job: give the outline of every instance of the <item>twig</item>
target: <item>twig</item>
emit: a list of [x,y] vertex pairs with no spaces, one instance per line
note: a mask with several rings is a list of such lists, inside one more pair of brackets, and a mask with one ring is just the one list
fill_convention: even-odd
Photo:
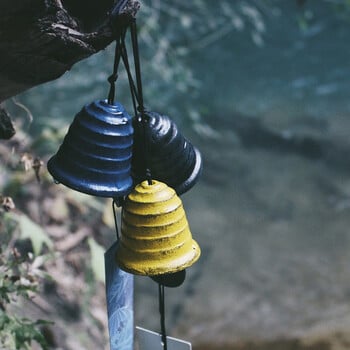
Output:
[[15,105],[19,107],[25,111],[29,122],[29,126],[33,121],[33,115],[29,109],[25,105],[20,102],[14,97],[12,97],[12,100]]

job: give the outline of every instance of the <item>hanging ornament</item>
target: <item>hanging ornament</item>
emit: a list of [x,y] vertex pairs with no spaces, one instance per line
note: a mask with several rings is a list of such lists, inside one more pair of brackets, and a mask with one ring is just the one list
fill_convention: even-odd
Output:
[[[110,86],[108,98],[87,104],[75,117],[58,151],[48,162],[48,170],[56,181],[78,191],[92,195],[113,198],[112,204],[114,215],[117,240],[105,254],[106,291],[111,350],[132,350],[133,346],[133,276],[129,273],[148,276],[158,283],[159,303],[161,330],[161,343],[163,350],[167,350],[167,339],[165,327],[165,287],[176,287],[183,283],[187,269],[199,259],[201,249],[192,237],[183,206],[179,195],[189,190],[197,181],[202,169],[202,160],[199,151],[180,134],[176,125],[167,117],[154,112],[146,112],[143,102],[141,75],[137,38],[136,21],[134,17],[122,15],[124,9],[130,5],[128,0],[119,0],[112,12],[112,17],[121,19],[122,27],[115,27],[116,45],[113,73],[108,79]],[[128,77],[134,111],[134,121],[119,102],[115,102],[115,85],[120,60],[122,60]],[[129,64],[125,40],[126,32],[130,29],[136,81],[135,85]],[[117,212],[117,206],[122,206],[121,223],[121,231],[119,235]]]
[[61,183],[75,190],[92,195],[104,197],[121,197],[127,194],[132,189],[131,166],[133,135],[133,130],[131,118],[120,103],[109,103],[105,100],[100,100],[87,105],[77,114],[58,152],[48,161],[48,170],[57,182]]
[[123,203],[121,233],[116,253],[116,260],[121,269],[136,274],[148,276],[158,283],[159,305],[161,330],[160,341],[157,345],[157,337],[150,343],[143,344],[147,349],[154,349],[154,345],[161,346],[163,350],[167,350],[167,339],[165,325],[165,287],[177,287],[183,283],[186,275],[185,269],[197,261],[200,255],[200,249],[197,243],[193,240],[182,204],[174,189],[167,185],[171,184],[175,187],[178,194],[184,193],[194,185],[201,171],[201,154],[179,133],[175,124],[167,117],[146,111],[143,104],[142,81],[137,38],[136,19],[130,25],[136,82],[134,82],[129,65],[126,44],[122,42],[121,56],[127,72],[135,115],[133,123],[135,130],[132,166],[134,179],[136,186]]
[[[151,170],[153,178],[162,182],[175,189],[176,193],[180,195],[192,188],[197,181],[201,173],[202,167],[202,160],[200,152],[180,133],[175,123],[167,116],[154,112],[145,111],[148,124],[148,131],[145,136],[148,149],[148,165]],[[134,131],[135,135],[134,139],[132,165],[132,176],[137,184],[143,177],[145,165],[144,148],[145,147],[143,137],[144,129],[141,118],[139,117],[133,120]]]
[[135,70],[136,84],[133,79],[128,60],[127,49],[124,41],[121,44],[121,56],[127,72],[132,99],[134,108],[135,116],[133,120],[134,133],[134,141],[132,165],[132,174],[135,185],[145,179],[145,169],[151,172],[153,178],[162,182],[175,189],[178,195],[185,193],[197,182],[202,170],[202,158],[200,153],[179,131],[175,123],[168,117],[155,112],[151,112],[145,109],[143,100],[141,72],[137,38],[136,24],[134,20],[130,26]]
[[139,184],[127,197],[123,209],[120,242],[117,251],[116,259],[120,267],[126,271],[136,274],[150,276],[175,273],[192,265],[200,257],[200,249],[197,243],[193,240],[182,203],[174,190],[163,183],[153,180],[150,185],[146,180]]
[[[118,75],[118,68],[121,56],[121,43],[124,39],[136,5],[136,0],[130,8],[130,0],[119,0],[111,13],[111,20],[116,40],[116,45],[113,72],[108,79],[110,86],[107,100],[98,100],[86,105],[75,117],[58,151],[49,161],[47,166],[49,171],[56,181],[80,192],[96,196],[113,198],[112,205],[114,211],[116,231],[118,238],[118,228],[116,214],[116,207],[121,205],[124,197],[132,190],[133,182],[131,175],[131,165],[133,138],[132,119],[119,102],[115,102],[115,85]],[[115,261],[115,251],[118,241],[105,253],[106,288],[107,308],[111,350],[133,350],[133,276],[119,269]]]
[[[115,83],[118,77],[118,69],[122,52],[122,47],[128,27],[124,20],[124,26],[115,28],[116,42],[113,72],[108,78],[110,86],[107,100],[99,100],[86,105],[75,117],[59,150],[48,162],[48,170],[56,181],[80,192],[102,197],[112,197],[119,203],[121,198],[131,191],[133,184],[131,173],[131,166],[133,135],[133,130],[131,118],[120,103],[115,101]],[[123,12],[123,8],[127,5],[127,1],[123,0],[117,3],[114,16]],[[129,22],[132,20],[129,15]]]

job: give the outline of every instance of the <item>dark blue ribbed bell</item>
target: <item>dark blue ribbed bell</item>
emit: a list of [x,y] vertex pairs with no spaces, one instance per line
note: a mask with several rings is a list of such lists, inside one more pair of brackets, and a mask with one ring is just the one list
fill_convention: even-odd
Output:
[[145,113],[147,125],[145,130],[141,117],[134,118],[133,123],[135,136],[134,140],[132,166],[132,173],[135,183],[137,183],[145,179],[145,167],[149,168],[153,179],[163,182],[174,189],[178,195],[182,194],[189,190],[197,181],[201,173],[202,167],[202,160],[200,152],[179,132],[175,123],[167,116],[154,112],[146,112]]
[[87,105],[77,114],[66,135],[63,142],[58,151],[48,162],[48,169],[55,180],[77,191],[97,196],[117,198],[126,195],[131,191],[133,184],[131,173],[131,164],[133,140],[133,130],[131,117],[120,103],[109,104],[104,99]]

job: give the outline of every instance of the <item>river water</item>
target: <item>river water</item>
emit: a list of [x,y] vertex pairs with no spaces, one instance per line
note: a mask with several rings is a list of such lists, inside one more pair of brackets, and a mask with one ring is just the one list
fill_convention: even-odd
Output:
[[[151,64],[152,52],[148,52],[143,63],[146,71],[144,80],[147,102],[153,108],[171,115],[203,154],[204,168],[202,179],[183,199],[193,236],[202,247],[202,259],[190,269],[184,286],[168,292],[169,333],[190,339],[196,343],[226,343],[244,339],[265,339],[300,336],[318,331],[327,332],[349,328],[350,302],[350,171],[349,160],[350,100],[349,96],[350,80],[350,28],[345,12],[338,12],[328,2],[310,1],[300,8],[294,3],[262,2],[238,1],[234,9],[238,11],[242,4],[253,4],[263,18],[263,27],[253,27],[246,18],[245,26],[216,27],[217,35],[213,41],[210,36],[186,40],[190,54],[178,57],[183,68],[178,71],[189,80],[185,86],[163,78]],[[106,96],[108,87],[105,81],[112,67],[113,49],[109,49],[78,64],[61,79],[24,93],[20,98],[31,110],[34,116],[33,133],[38,132],[48,117],[58,126],[69,123],[75,113],[87,102]],[[156,290],[150,280],[137,279],[136,310],[138,324],[158,330]],[[208,2],[215,17],[227,19],[232,15]],[[126,83],[121,83],[117,97],[129,104]],[[169,31],[178,24],[178,17],[168,16],[165,23]]]

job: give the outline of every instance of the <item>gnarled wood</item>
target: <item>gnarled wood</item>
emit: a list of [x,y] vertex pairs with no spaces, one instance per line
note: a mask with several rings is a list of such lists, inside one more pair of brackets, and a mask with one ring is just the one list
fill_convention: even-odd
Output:
[[114,0],[68,0],[64,1],[56,0],[22,0],[18,1],[6,0],[0,0],[0,102],[29,88],[57,78],[70,69],[73,64],[93,54],[106,47],[113,39],[112,29],[107,13],[113,6]]
[[[103,49],[114,39],[119,23],[125,24],[125,20],[135,15],[139,7],[139,2],[135,0],[125,0],[118,2],[123,4],[121,13],[112,21],[108,14],[116,4],[117,0],[23,0],[16,1],[10,0],[0,0],[0,103],[8,98],[16,95],[32,87],[57,78],[71,68],[73,64]],[[15,133],[7,112],[0,110],[0,138],[9,138]]]
[[0,106],[0,139],[9,139],[15,134],[15,130],[13,126],[9,115],[5,109]]

